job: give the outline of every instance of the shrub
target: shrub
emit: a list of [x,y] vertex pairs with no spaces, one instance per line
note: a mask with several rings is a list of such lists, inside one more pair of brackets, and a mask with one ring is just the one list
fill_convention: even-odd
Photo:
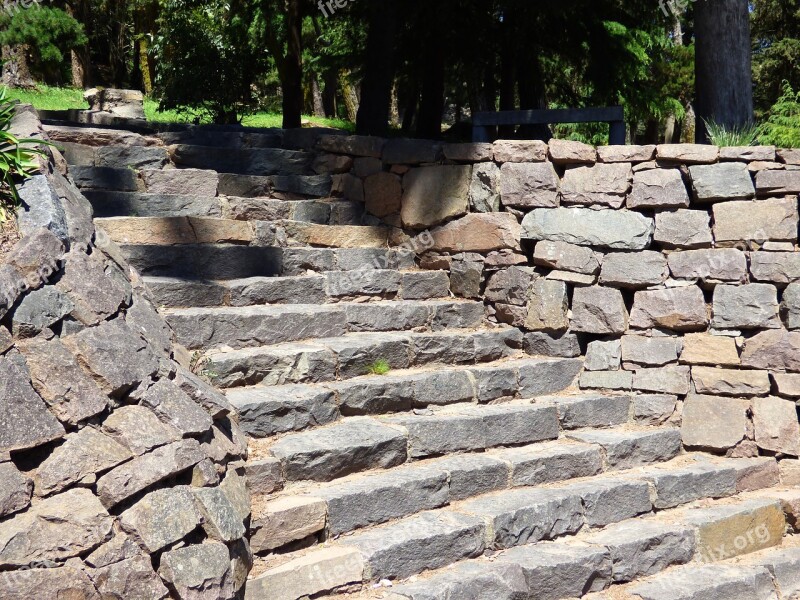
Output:
[[389,362],[384,359],[380,359],[367,366],[366,370],[368,374],[377,375],[385,375],[390,372],[391,368]]
[[762,144],[786,148],[795,148],[800,147],[800,92],[795,92],[788,81],[783,81],[783,93],[770,110],[766,121],[762,124],[759,139]]
[[5,88],[0,91],[0,223],[5,223],[13,216],[20,201],[16,186],[18,181],[32,175],[37,168],[35,154],[42,154],[42,151],[29,146],[42,144],[42,140],[30,139],[19,139],[10,133],[11,121],[15,113],[15,102],[8,100]]
[[711,144],[722,147],[747,146],[757,145],[758,139],[759,127],[755,124],[748,124],[730,128],[712,121],[705,121],[708,135]]
[[16,11],[11,14],[0,12],[0,45],[9,46],[24,46],[28,48],[29,58],[29,68],[32,74],[42,80],[55,83],[60,83],[70,80],[70,61],[65,58],[70,51],[86,44],[88,40],[80,23],[61,9],[37,6]]

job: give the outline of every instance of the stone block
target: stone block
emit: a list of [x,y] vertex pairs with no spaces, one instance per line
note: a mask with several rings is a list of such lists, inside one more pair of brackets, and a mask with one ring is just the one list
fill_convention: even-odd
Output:
[[246,465],[247,485],[252,495],[267,495],[279,490],[283,487],[283,477],[279,460],[271,457],[261,459],[248,461]]
[[639,289],[663,283],[667,276],[667,260],[660,252],[650,251],[643,251],[635,253],[610,253],[605,255],[602,262],[602,269],[600,275],[600,283],[607,286],[634,289]]
[[379,172],[366,178],[364,182],[364,188],[365,204],[367,212],[377,217],[382,218],[401,211],[402,189],[401,179],[396,175],[384,172]]
[[33,482],[19,471],[12,463],[0,463],[0,517],[4,518],[29,506],[33,487]]
[[250,528],[250,542],[252,550],[256,553],[267,552],[322,531],[326,524],[326,502],[319,498],[292,496],[288,496],[260,502],[256,504]]
[[223,544],[215,542],[185,546],[165,552],[161,559],[159,573],[176,591],[181,598],[226,597],[232,595],[232,579],[229,575],[231,562],[228,548]]
[[507,162],[501,166],[500,183],[500,193],[503,206],[515,208],[550,207],[556,207],[559,203],[558,197],[560,185],[559,179],[551,163],[547,162],[528,163],[515,163]]
[[469,191],[469,203],[472,211],[482,213],[500,212],[500,168],[494,162],[477,164],[473,166],[472,178]]
[[581,373],[579,385],[581,389],[593,389],[612,390],[627,391],[631,390],[632,384],[633,373],[628,371],[585,371]]
[[183,169],[161,170],[144,169],[140,172],[140,176],[148,193],[209,197],[216,197],[219,180],[217,172],[208,170],[192,169]]
[[521,568],[515,564],[502,564],[472,561],[461,563],[439,573],[435,573],[429,579],[402,584],[393,588],[393,593],[386,600],[443,600],[447,598],[466,598],[478,594],[493,600],[514,600],[525,597],[528,593],[529,587]]
[[559,241],[584,246],[594,246],[602,248],[625,250],[643,250],[650,245],[654,227],[653,219],[632,211],[620,210],[595,210],[584,208],[545,208],[533,210],[524,217],[522,225],[522,239]]
[[680,170],[676,169],[665,169],[658,168],[649,170],[639,171],[633,174],[633,188],[627,199],[627,207],[631,209],[653,209],[688,208],[689,204],[689,197]]
[[753,198],[755,194],[755,188],[746,164],[732,162],[709,165],[690,166],[689,170],[695,200],[699,202],[712,202],[726,200],[739,200]]
[[703,330],[707,327],[709,320],[704,295],[698,286],[683,287],[649,291],[638,291],[635,295],[633,308],[631,312],[630,327],[637,329],[662,328],[681,332]]
[[750,368],[796,372],[800,372],[800,334],[779,329],[761,332],[746,340],[741,356],[742,366]]
[[765,395],[769,393],[771,385],[768,371],[725,369],[710,367],[693,366],[692,371],[692,379],[697,393],[702,394],[726,396],[737,396],[748,397]]
[[673,277],[679,279],[698,279],[704,282],[709,282],[725,281],[738,283],[745,282],[747,275],[747,256],[738,249],[702,249],[670,253],[668,257],[669,269]]
[[584,510],[584,517],[586,525],[590,527],[604,527],[610,524],[623,521],[651,511],[653,507],[650,497],[649,485],[643,481],[633,481],[624,479],[602,478],[569,485],[563,488],[566,492],[578,494],[582,499]]
[[491,302],[498,302],[519,305],[523,305],[527,302],[530,285],[537,277],[533,268],[527,267],[512,266],[491,274],[487,282],[484,297]]
[[771,198],[757,201],[737,201],[715,204],[713,208],[714,224],[713,231],[717,245],[742,242],[793,241],[798,240],[798,207],[796,198]]
[[675,414],[677,402],[677,396],[659,394],[644,394],[634,396],[633,400],[634,406],[634,418],[640,424],[653,426],[660,425],[670,420]]
[[668,461],[676,457],[681,451],[681,435],[677,429],[667,428],[663,429],[635,431],[620,431],[616,430],[579,432],[569,435],[573,439],[602,448],[606,463],[606,470],[624,470]]
[[622,350],[620,340],[612,340],[610,341],[598,341],[590,342],[587,347],[584,368],[589,371],[614,371],[619,370],[621,362]]
[[552,161],[557,164],[569,164],[576,163],[591,164],[596,162],[597,158],[597,151],[594,146],[575,141],[552,138],[548,143],[549,149],[549,154]]
[[580,356],[580,348],[576,335],[567,333],[560,336],[554,336],[550,334],[541,332],[525,333],[523,344],[524,349],[527,354],[532,355],[572,358]]
[[559,393],[570,387],[580,372],[583,365],[581,360],[573,359],[563,359],[559,360],[534,360],[522,361],[519,365],[519,395],[524,398],[534,398],[542,395]]
[[642,162],[651,161],[655,157],[656,145],[612,145],[610,146],[601,146],[597,147],[598,157],[599,161],[604,163],[627,162]]
[[414,229],[425,229],[462,215],[468,212],[468,198],[471,179],[471,166],[444,165],[413,169],[404,177],[401,216],[404,226]]
[[527,298],[527,314],[524,325],[526,329],[533,331],[542,331],[554,333],[566,331],[570,325],[568,317],[568,304],[567,285],[562,282],[540,279],[533,281],[530,285]]
[[781,326],[776,287],[766,284],[749,284],[740,286],[720,285],[715,288],[713,299],[713,313],[712,326],[719,329],[775,329]]
[[503,450],[493,455],[511,464],[511,485],[515,487],[526,486],[534,486],[576,478],[593,476],[603,471],[603,461],[599,448],[593,445],[565,442],[546,442],[526,447]]
[[629,190],[632,177],[630,164],[621,163],[607,164],[600,163],[589,166],[580,166],[567,168],[562,183],[561,190],[564,203],[586,205],[604,205],[619,209],[625,201],[625,195]]
[[772,196],[789,195],[797,195],[800,191],[800,174],[797,170],[772,169],[768,170],[759,171],[756,176],[756,186],[759,196],[768,195]]
[[753,252],[750,256],[750,272],[755,280],[783,284],[789,284],[800,280],[800,252]]
[[600,270],[600,263],[597,253],[588,248],[563,242],[543,240],[536,244],[533,257],[534,264],[548,268],[594,275]]
[[734,338],[704,333],[694,333],[683,336],[683,347],[680,357],[680,362],[686,364],[736,367],[740,365],[739,353]]
[[660,368],[638,369],[634,373],[632,386],[634,390],[659,393],[663,393],[675,395],[686,395],[690,390],[690,370],[688,366],[669,366]]
[[571,331],[604,335],[609,334],[620,334],[626,332],[628,325],[628,313],[621,292],[615,289],[595,286],[583,288],[576,288],[573,293]]
[[719,148],[714,146],[695,144],[661,144],[657,146],[657,160],[668,162],[676,162],[688,164],[705,164],[714,163],[718,160],[719,154]]
[[796,457],[800,455],[800,424],[797,417],[797,408],[794,401],[773,397],[766,398],[753,398],[752,403],[753,419],[756,443],[762,449]]
[[576,396],[554,396],[537,398],[538,403],[551,403],[555,405],[558,413],[558,418],[562,428],[568,430],[592,427],[610,427],[628,422],[631,400],[628,395],[578,395]]
[[494,455],[478,454],[462,455],[447,457],[432,463],[435,468],[444,470],[449,476],[449,502],[466,499],[509,487],[510,469],[506,458],[502,453]]
[[654,486],[656,493],[654,507],[658,509],[671,508],[700,499],[729,497],[736,493],[736,470],[731,467],[719,466],[702,460],[689,465],[681,467],[653,467],[647,470],[642,476]]
[[495,162],[501,163],[510,162],[542,162],[547,160],[548,148],[547,144],[539,140],[496,140],[493,145],[493,154]]
[[668,248],[681,248],[686,249],[708,247],[712,245],[713,241],[710,224],[710,217],[706,211],[694,210],[684,210],[680,209],[673,212],[658,212],[655,217],[655,225],[654,240]]
[[432,243],[429,249],[433,251],[440,251],[453,253],[464,252],[478,252],[483,253],[505,249],[519,250],[520,246],[520,226],[515,216],[509,213],[489,213],[485,214],[471,213],[464,217],[437,228],[430,232]]
[[621,338],[621,354],[623,362],[647,366],[662,366],[677,362],[682,340],[672,337],[648,337],[637,335],[626,335]]

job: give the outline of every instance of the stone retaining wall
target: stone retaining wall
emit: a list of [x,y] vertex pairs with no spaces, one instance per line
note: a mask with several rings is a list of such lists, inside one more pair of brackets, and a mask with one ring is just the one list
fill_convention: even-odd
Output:
[[500,141],[493,144],[444,144],[423,141],[324,136],[318,142],[319,162],[341,163],[342,154],[353,159],[350,172],[335,175],[334,187],[351,199],[364,200],[372,224],[384,223],[403,230],[407,238],[427,241],[420,262],[423,267],[450,270],[453,294],[486,300],[491,319],[524,328],[526,348],[534,354],[586,357],[581,389],[633,391],[648,395],[653,407],[671,405],[682,409],[684,446],[737,456],[768,454],[800,455],[800,432],[795,401],[800,397],[800,252],[798,248],[798,193],[800,189],[800,151],[768,147],[734,148],[688,145],[593,147],[570,141]]
[[[89,203],[67,179],[64,159],[54,150],[49,160],[41,160],[41,171],[19,189],[25,205],[19,216],[21,239],[0,265],[0,598],[77,598],[90,599],[233,598],[243,585],[252,559],[245,537],[251,512],[243,471],[247,442],[228,415],[232,410],[225,397],[194,375],[173,353],[172,333],[155,310],[137,276],[110,242],[95,233]],[[44,135],[35,112],[22,106],[14,121],[12,130],[24,137]]]

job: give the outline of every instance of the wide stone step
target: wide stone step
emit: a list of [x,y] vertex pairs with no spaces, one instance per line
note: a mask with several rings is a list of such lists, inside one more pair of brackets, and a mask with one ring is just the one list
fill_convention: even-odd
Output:
[[[399,370],[430,365],[449,365],[479,364],[519,355],[523,335],[515,328],[501,328],[496,329],[466,330],[449,330],[427,333],[400,333],[364,332],[299,344],[293,343],[212,353],[207,356],[206,370],[216,387],[227,388],[260,384],[264,386],[351,380],[352,388],[361,387],[377,391],[391,386],[396,377],[403,374]],[[384,361],[391,371],[383,376],[375,375],[364,377],[380,361]]]
[[[268,176],[277,175],[297,175],[312,174],[311,167],[313,155],[307,152],[270,148],[238,148],[177,144],[169,147],[170,157],[174,164],[182,168],[192,168],[212,170],[221,173]],[[328,187],[330,187],[330,177],[327,177]],[[329,190],[321,195],[330,194]]]
[[232,244],[189,244],[174,246],[164,246],[144,244],[121,244],[120,248],[124,257],[140,274],[161,277],[189,278],[203,281],[225,280],[252,277],[269,277],[281,274],[283,268],[285,255],[283,249],[265,246],[261,247]]
[[228,196],[224,201],[225,216],[239,220],[248,221],[293,221],[323,225],[358,226],[362,224],[364,213],[364,203],[339,199],[289,200],[267,197],[246,197]]
[[[577,359],[529,359],[492,363],[484,366],[401,371],[392,376],[367,376],[344,381],[313,385],[303,384],[238,388],[227,391],[228,400],[238,408],[240,426],[250,436],[260,438],[321,424],[320,415],[326,415],[325,422],[332,422],[340,417],[382,415],[420,409],[453,406],[458,413],[465,406],[499,400],[532,398],[543,393],[561,392],[571,386],[582,364]],[[467,441],[451,438],[437,439],[443,428],[470,427],[471,420],[462,416],[445,414],[396,418],[418,438],[414,457],[472,449]],[[581,404],[594,414],[592,422],[576,426],[610,426],[627,422],[631,398],[627,396],[594,396],[580,396]],[[559,412],[565,425],[572,430],[576,427],[568,412],[563,411],[564,403],[545,398],[542,403],[553,407],[553,412]]]
[[116,243],[123,245],[155,245],[159,246],[213,244],[251,244],[255,237],[253,225],[248,222],[217,218],[185,216],[186,217],[112,217],[95,219],[95,225]]
[[258,131],[223,131],[197,127],[182,131],[158,133],[157,137],[166,145],[188,145],[223,148],[281,148],[283,141],[283,131],[279,129]]
[[273,305],[253,307],[235,307],[172,309],[165,310],[165,318],[175,331],[179,343],[190,349],[210,349],[225,346],[236,349],[320,338],[338,337],[350,332],[373,331],[402,331],[421,328],[437,331],[452,328],[480,327],[484,319],[484,307],[482,303],[463,301],[401,301],[373,302],[364,304],[344,302],[330,305]]
[[[377,474],[352,476],[331,483],[297,487],[277,496],[255,498],[250,547],[257,553],[267,552],[312,535],[327,539],[359,529],[383,523],[492,492],[513,487],[534,486],[596,475],[602,472],[616,469],[616,465],[604,462],[602,445],[578,443],[562,437],[558,440],[541,442],[522,447],[453,456],[414,463]],[[618,430],[619,436],[628,436],[638,448],[631,456],[634,465],[647,465],[675,458],[680,448],[680,435],[676,429],[645,428],[640,430]],[[318,518],[307,518],[312,511]]]
[[96,190],[84,190],[84,194],[93,206],[95,218],[114,217],[222,217],[224,206],[222,199],[217,197],[204,197],[177,195],[153,194],[134,192],[123,192]]
[[[693,455],[674,459],[655,467],[647,467],[619,473],[601,474],[575,482],[564,482],[541,488],[521,488],[494,492],[345,536],[326,548],[282,556],[276,567],[270,558],[257,562],[254,576],[247,584],[247,600],[295,600],[306,595],[318,595],[349,584],[406,579],[431,570],[422,581],[393,586],[390,597],[396,600],[475,598],[509,599],[532,598],[553,600],[580,597],[609,588],[612,584],[656,574],[666,568],[700,558],[704,527],[692,519],[692,511],[682,509],[657,512],[657,492],[647,474],[652,468],[681,471],[698,465],[717,470],[728,478],[728,487],[708,490],[701,498],[708,512],[719,506],[717,525],[737,514],[741,520],[727,523],[749,523],[783,535],[785,521],[780,502],[772,500],[732,499],[709,503],[710,499],[736,496],[738,468],[725,466],[726,460]],[[330,559],[333,552],[341,562],[336,578],[308,575]],[[734,527],[719,541],[735,545],[740,529]],[[680,596],[697,600],[738,596]],[[365,597],[387,597],[385,592],[366,591]],[[486,595],[475,595],[474,585],[482,585]],[[487,550],[501,550],[490,558],[480,557]],[[653,600],[665,600],[676,596],[653,596]],[[642,517],[656,511],[655,517]]]
[[272,304],[325,304],[353,298],[363,299],[392,299],[421,300],[450,298],[450,280],[446,271],[401,271],[388,269],[384,270],[366,270],[345,272],[333,271],[314,276],[300,276],[249,278],[217,282],[186,279],[146,277],[145,281],[158,304],[166,308],[228,306],[239,307]]

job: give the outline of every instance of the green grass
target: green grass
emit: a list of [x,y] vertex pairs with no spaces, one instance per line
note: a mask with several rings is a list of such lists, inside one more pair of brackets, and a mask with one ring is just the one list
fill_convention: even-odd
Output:
[[51,87],[44,85],[39,85],[35,90],[13,89],[8,89],[8,97],[13,100],[17,100],[26,104],[32,104],[36,109],[47,110],[88,109],[88,104],[83,97],[83,91],[79,89]]
[[729,128],[711,121],[705,121],[710,141],[712,145],[723,147],[752,146],[758,144],[758,137],[760,129],[757,125],[751,124]]
[[388,361],[384,359],[380,359],[366,367],[367,374],[376,375],[386,375],[391,371],[391,367]]

